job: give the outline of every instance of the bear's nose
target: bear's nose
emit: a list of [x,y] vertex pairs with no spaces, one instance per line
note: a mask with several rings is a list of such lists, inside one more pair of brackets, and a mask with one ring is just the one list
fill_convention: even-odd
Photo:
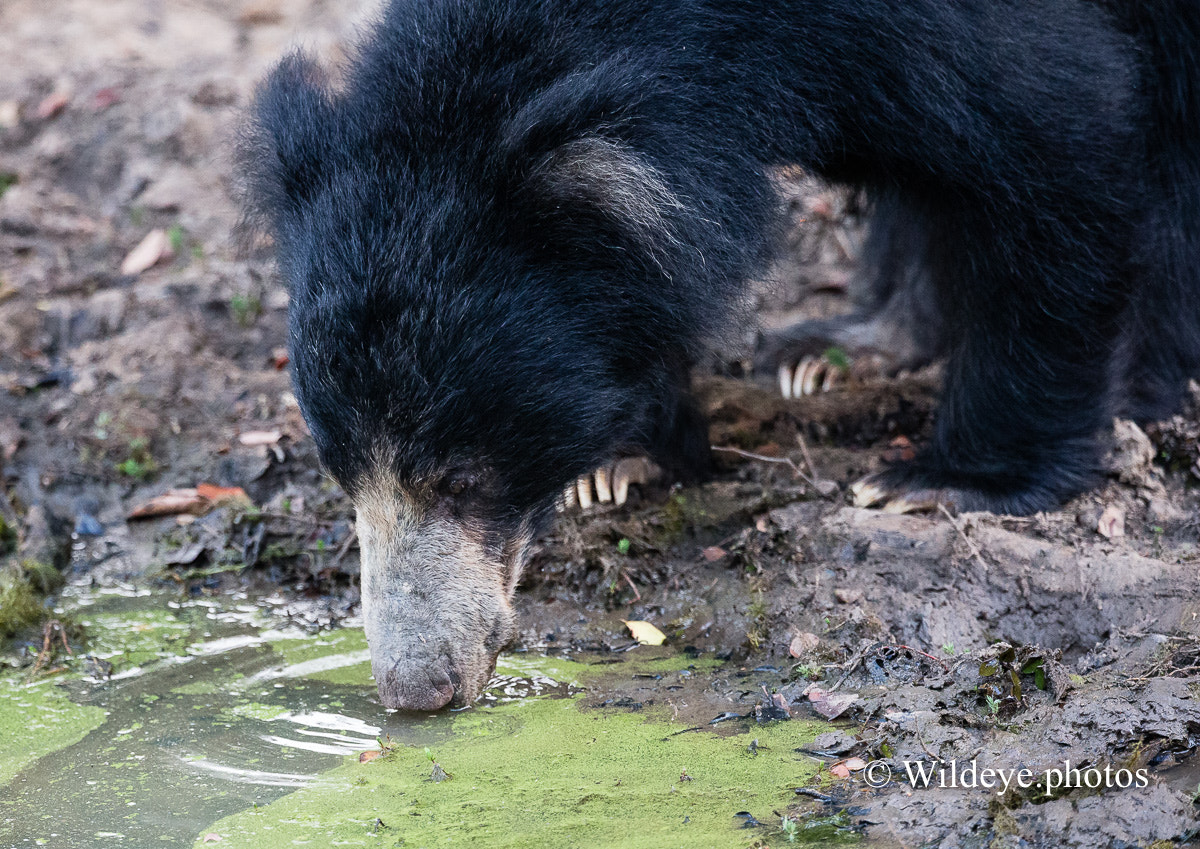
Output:
[[412,711],[437,711],[451,702],[455,693],[455,686],[449,671],[440,665],[407,669],[393,667],[377,680],[379,694],[382,702],[388,708]]

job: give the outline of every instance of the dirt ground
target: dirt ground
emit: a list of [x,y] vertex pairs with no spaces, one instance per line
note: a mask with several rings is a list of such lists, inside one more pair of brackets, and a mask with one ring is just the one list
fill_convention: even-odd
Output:
[[[896,516],[848,507],[847,485],[925,438],[937,389],[937,369],[888,380],[862,380],[803,401],[779,399],[772,380],[739,380],[753,331],[727,341],[698,386],[712,420],[721,475],[699,490],[648,491],[634,507],[566,515],[542,545],[522,593],[522,646],[618,649],[629,640],[612,626],[615,617],[656,621],[673,644],[726,655],[744,664],[748,678],[710,685],[765,720],[788,713],[829,718],[830,732],[814,755],[830,762],[829,782],[798,797],[795,813],[837,811],[877,845],[1101,847],[1199,845],[1200,632],[1200,389],[1187,413],[1145,431],[1118,422],[1107,485],[1054,511],[1022,519],[984,514]],[[33,562],[53,562],[105,581],[158,569],[157,579],[197,594],[238,586],[280,587],[314,601],[305,614],[315,628],[354,610],[357,563],[349,508],[339,490],[323,477],[287,381],[285,341],[287,300],[263,244],[239,245],[230,146],[254,83],[289,44],[302,43],[335,60],[372,5],[358,0],[60,0],[4,0],[0,13],[0,210],[0,516],[20,537],[4,568],[44,580]],[[796,226],[770,286],[756,287],[764,324],[839,308],[862,231],[851,198],[793,181],[784,205]],[[165,493],[200,484],[242,488],[255,507],[235,503],[195,517],[126,521],[132,510]],[[1034,784],[1000,790],[961,786],[968,763],[982,770],[1030,770]],[[913,788],[913,763],[959,769],[952,787]],[[1047,786],[1074,766],[1078,785],[1109,769],[1098,786]],[[891,771],[880,789],[855,758]]]

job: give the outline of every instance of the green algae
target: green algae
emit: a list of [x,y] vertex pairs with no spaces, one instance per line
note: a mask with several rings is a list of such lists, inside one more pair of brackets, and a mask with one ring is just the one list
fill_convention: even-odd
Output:
[[[822,730],[815,724],[796,721],[757,726],[726,737],[692,729],[659,715],[587,709],[581,696],[569,699],[529,699],[443,717],[452,733],[431,748],[400,745],[366,765],[351,759],[316,783],[264,807],[234,815],[205,830],[205,835],[218,834],[227,847],[342,846],[397,846],[578,847],[744,847],[753,841],[734,814],[751,810],[765,822],[790,802],[793,789],[814,774],[817,766],[794,751]],[[435,764],[450,778],[435,782]]]
[[86,635],[88,653],[111,662],[119,669],[142,666],[164,658],[186,654],[194,634],[195,626],[169,611],[151,609],[112,611],[94,611],[84,608],[76,616]]
[[[697,730],[668,718],[666,699],[680,700],[678,683],[698,688],[724,665],[710,656],[688,659],[666,647],[613,655],[564,657],[512,654],[501,656],[490,706],[420,718],[384,713],[375,700],[365,638],[358,628],[303,635],[298,630],[258,631],[261,620],[225,619],[219,609],[153,598],[92,599],[74,613],[87,628],[88,651],[114,659],[125,678],[86,682],[75,663],[53,683],[22,687],[0,677],[0,785],[14,835],[72,834],[64,846],[92,847],[100,834],[124,834],[131,846],[148,840],[201,841],[220,834],[223,846],[525,846],[747,847],[758,837],[777,839],[777,830],[744,831],[734,813],[745,810],[772,824],[816,767],[794,750],[825,729],[801,721]],[[648,704],[639,712],[590,708],[614,693],[614,682]],[[369,764],[358,764],[356,754],[374,746],[377,735],[390,750]],[[85,700],[98,699],[106,709],[75,705],[66,689]],[[155,810],[172,810],[169,827],[156,817]],[[450,778],[434,782],[435,763]]]
[[24,767],[51,753],[70,746],[104,723],[106,714],[102,708],[76,704],[70,700],[66,692],[50,680],[27,685],[16,680],[14,675],[0,678],[0,786],[5,785]]
[[287,666],[283,673],[284,677],[300,677],[340,685],[372,687],[369,652],[364,632],[357,628],[323,632],[310,636],[295,636],[268,633],[264,635],[271,649],[281,656]]

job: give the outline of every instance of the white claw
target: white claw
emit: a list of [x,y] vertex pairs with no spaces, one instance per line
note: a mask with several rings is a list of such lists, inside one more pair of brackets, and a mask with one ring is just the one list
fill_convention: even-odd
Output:
[[583,476],[578,479],[576,483],[576,488],[580,507],[585,510],[591,507],[593,502],[590,476]]
[[595,471],[594,476],[594,481],[597,501],[601,503],[612,503],[613,499],[613,495],[610,483],[610,472],[608,468],[602,467]]
[[780,366],[778,373],[778,377],[781,393],[784,399],[792,399],[793,376],[792,367],[785,364]]
[[627,502],[629,486],[636,484],[645,484],[659,475],[661,470],[647,459],[640,457],[632,457],[623,459],[617,462],[613,470],[612,483],[614,502],[619,506]]
[[817,359],[810,359],[805,362],[803,371],[802,394],[806,396],[811,396],[816,393],[818,377],[823,370],[823,364],[821,360]]
[[882,508],[883,513],[896,515],[905,514],[922,509],[922,505],[903,497],[893,499],[884,504]]
[[853,505],[859,507],[871,507],[884,499],[887,494],[883,488],[865,478],[851,485],[851,492],[853,496]]
[[827,392],[834,388],[838,381],[840,376],[839,370],[833,368],[827,368],[821,387],[821,393]]
[[628,498],[630,484],[637,482],[634,478],[636,474],[636,468],[630,460],[622,460],[615,464],[612,483],[614,499],[614,503],[618,506],[624,505]]
[[791,398],[801,398],[803,395],[803,384],[806,360],[802,360],[795,365],[791,390]]
[[613,488],[613,498],[615,506],[621,506],[625,504],[628,498],[628,494],[630,482],[628,476],[619,471],[614,473]]

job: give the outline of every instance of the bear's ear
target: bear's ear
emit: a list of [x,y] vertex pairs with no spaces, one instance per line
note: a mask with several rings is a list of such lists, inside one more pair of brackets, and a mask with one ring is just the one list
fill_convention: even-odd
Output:
[[259,87],[252,106],[252,116],[239,141],[238,159],[246,179],[245,200],[247,215],[252,219],[261,218],[277,226],[282,219],[299,210],[310,199],[326,178],[331,159],[337,150],[337,125],[324,74],[311,58],[298,52],[284,58]]
[[528,187],[538,198],[545,214],[566,225],[574,222],[582,229],[595,226],[599,218],[643,250],[658,265],[679,242],[678,225],[688,209],[665,176],[640,154],[622,141],[597,135],[588,135],[560,145],[543,156],[529,176]]

